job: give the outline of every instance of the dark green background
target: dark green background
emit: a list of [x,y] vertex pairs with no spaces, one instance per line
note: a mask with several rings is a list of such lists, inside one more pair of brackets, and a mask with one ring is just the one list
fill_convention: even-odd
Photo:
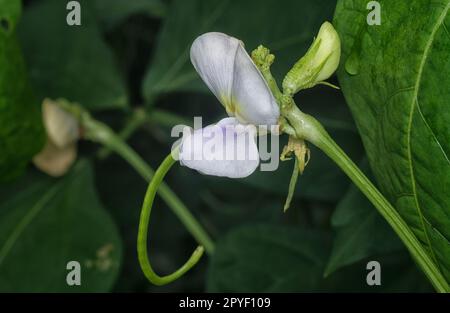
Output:
[[[320,151],[311,147],[311,160],[299,181],[293,202],[287,214],[282,211],[293,163],[282,163],[277,172],[257,172],[248,178],[236,180],[203,176],[189,169],[177,166],[167,175],[167,182],[204,226],[217,243],[215,254],[211,257],[206,256],[193,270],[175,283],[162,287],[152,286],[143,276],[137,261],[136,240],[140,209],[147,184],[126,162],[115,154],[102,161],[95,156],[100,146],[87,142],[79,142],[79,159],[69,174],[59,179],[50,179],[30,165],[23,174],[0,186],[0,291],[252,291],[292,292],[297,291],[399,291],[408,292],[427,291],[431,288],[389,226],[336,166]],[[27,68],[27,77],[37,100],[29,102],[24,117],[35,111],[43,97],[62,98],[78,102],[119,132],[137,107],[145,108],[149,116],[162,110],[191,121],[194,116],[202,116],[207,123],[212,123],[225,116],[224,109],[198,78],[188,58],[189,46],[197,35],[209,31],[222,31],[243,40],[249,52],[262,43],[277,55],[273,70],[279,82],[292,65],[304,54],[323,21],[333,19],[336,1],[294,0],[203,1],[111,0],[82,1],[82,26],[66,26],[66,0],[35,0],[25,2],[17,33]],[[321,86],[297,94],[296,101],[302,110],[317,117],[348,154],[370,174],[361,140],[341,91]],[[169,273],[183,263],[196,244],[167,206],[158,199],[152,212],[150,257],[158,273]],[[171,150],[170,122],[154,119],[135,132],[128,142],[154,169]],[[82,287],[68,287],[65,282],[65,265],[70,259],[82,262]],[[369,260],[378,260],[382,266],[382,286],[370,287],[366,284],[366,265]],[[110,244],[114,247],[104,259],[100,249]],[[339,85],[335,77],[329,81]],[[7,2],[0,0],[0,9]]]

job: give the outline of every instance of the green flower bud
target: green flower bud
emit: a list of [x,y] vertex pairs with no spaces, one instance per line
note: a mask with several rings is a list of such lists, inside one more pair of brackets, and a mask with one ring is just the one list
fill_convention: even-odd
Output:
[[330,22],[324,22],[320,29],[317,37],[314,41],[305,55],[296,63],[283,80],[283,90],[285,94],[292,95],[303,89],[310,88],[322,82],[330,77],[336,70],[339,64],[341,49],[340,40],[338,34]]

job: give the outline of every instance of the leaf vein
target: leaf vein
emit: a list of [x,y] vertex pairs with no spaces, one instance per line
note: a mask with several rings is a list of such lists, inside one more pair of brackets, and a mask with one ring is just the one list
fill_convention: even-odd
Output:
[[43,195],[43,197],[38,201],[35,204],[23,217],[7,239],[4,244],[0,251],[0,265],[2,264],[7,255],[23,232],[27,225],[29,225],[38,214],[45,206],[56,194],[62,184],[58,184],[49,190],[49,192]]
[[411,135],[412,125],[415,103],[417,100],[418,93],[422,77],[423,70],[430,50],[435,38],[438,29],[443,23],[448,11],[450,7],[450,1],[448,1],[446,5],[433,28],[429,39],[426,44],[424,49],[423,56],[420,63],[414,90],[413,100],[411,106],[409,117],[407,137],[408,160],[410,169],[411,183],[417,210],[421,220],[423,230],[428,243],[429,248],[431,252],[431,255],[437,266],[440,267],[438,262],[432,245],[431,244],[430,238],[424,221],[425,217],[422,213],[419,203],[416,190],[416,184],[412,162]]
[[449,164],[450,166],[450,160],[447,154],[443,148],[435,133],[425,118],[421,110],[421,108],[418,101],[416,99],[416,103],[419,114],[421,117],[426,126],[432,134],[433,138],[438,145],[444,156],[446,160]]
[[450,32],[447,27],[445,23],[445,21],[443,21],[442,25],[446,33],[449,37],[450,39]]

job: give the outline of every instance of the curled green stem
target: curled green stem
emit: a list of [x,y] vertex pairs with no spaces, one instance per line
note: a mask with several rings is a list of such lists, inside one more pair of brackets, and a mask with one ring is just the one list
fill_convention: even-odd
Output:
[[138,235],[137,246],[139,262],[145,275],[149,281],[156,285],[165,285],[179,278],[192,268],[200,259],[204,251],[204,246],[198,246],[186,263],[173,273],[166,276],[160,276],[155,273],[150,263],[148,255],[147,247],[148,227],[150,220],[151,211],[156,193],[168,171],[176,161],[172,156],[172,154],[169,154],[156,171],[148,187],[144,200],[141,212]]
[[[154,177],[155,173],[153,169],[132,149],[116,134],[106,125],[94,119],[88,113],[84,113],[78,117],[84,129],[84,137],[91,140],[102,144],[119,155],[131,165],[145,180],[149,181]],[[208,254],[212,254],[214,247],[214,243],[202,226],[195,218],[188,209],[178,197],[170,188],[167,184],[161,182],[158,193],[165,202],[196,240],[199,243],[203,246]]]

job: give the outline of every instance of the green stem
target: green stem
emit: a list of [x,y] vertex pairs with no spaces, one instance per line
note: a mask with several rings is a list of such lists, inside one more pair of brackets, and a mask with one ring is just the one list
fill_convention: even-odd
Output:
[[[152,168],[146,164],[138,154],[125,143],[123,139],[112,131],[107,125],[96,120],[85,110],[81,106],[64,101],[59,103],[62,108],[72,114],[79,122],[81,126],[84,138],[101,144],[120,155],[123,158],[143,177],[150,182],[145,197],[141,213],[138,236],[138,251],[139,261],[146,277],[153,283],[157,285],[161,285],[169,283],[179,278],[197,263],[203,254],[204,250],[211,255],[214,249],[214,244],[206,232],[172,190],[163,181],[163,179],[169,169],[175,162],[171,154],[167,157],[155,173]],[[148,258],[147,245],[148,225],[150,221],[150,217],[151,209],[157,192],[178,217],[187,229],[202,246],[197,247],[187,262],[173,273],[166,276],[158,276],[153,270]],[[138,118],[136,124],[129,128],[131,133],[139,125],[141,121],[145,119],[145,114],[142,118]]]
[[[155,173],[153,169],[132,149],[117,135],[106,125],[93,119],[89,116],[84,116],[81,123],[85,129],[85,137],[94,141],[102,144],[113,151],[118,154],[128,162],[145,180],[149,181],[154,177]],[[159,188],[158,193],[196,240],[199,243],[203,246],[208,254],[212,254],[214,249],[214,245],[208,234],[198,222],[188,209],[166,183],[162,182]]]
[[[138,108],[133,111],[130,119],[126,122],[125,126],[118,135],[121,140],[126,141],[136,130],[140,128],[142,124],[146,121],[147,117],[145,110],[141,108]],[[112,150],[104,146],[98,151],[97,157],[101,160],[105,159],[111,154]]]
[[282,114],[288,121],[295,130],[298,138],[305,139],[311,142],[323,151],[340,167],[362,192],[372,203],[391,226],[406,246],[425,274],[438,292],[450,292],[448,284],[435,264],[425,250],[409,227],[394,208],[337,144],[315,118],[300,111],[291,99],[290,102],[282,104]]
[[274,59],[267,48],[260,46],[252,52],[252,58],[267,82],[269,87],[280,105],[281,111],[280,125],[284,132],[299,139],[304,139],[309,141],[326,153],[347,175],[372,203],[391,226],[406,246],[425,274],[438,292],[450,292],[448,284],[435,264],[425,250],[409,227],[394,208],[337,144],[315,118],[300,111],[294,102],[290,94],[282,94],[274,80],[271,74],[270,69]]
[[162,182],[164,177],[171,167],[176,162],[171,153],[169,154],[157,170],[149,185],[145,196],[140,218],[137,244],[138,250],[138,256],[141,267],[145,275],[150,281],[156,285],[162,285],[167,284],[177,279],[183,275],[195,265],[200,259],[204,250],[203,246],[198,246],[186,263],[173,273],[166,276],[158,276],[153,270],[148,257],[147,245],[148,227],[150,220],[150,215],[153,204],[158,188],[163,188]]
[[168,111],[157,109],[153,109],[149,115],[148,117],[148,121],[161,126],[171,128],[176,125],[181,125],[192,126],[192,121],[189,120],[183,117]]
[[[183,124],[181,125],[191,126],[192,123],[188,120],[182,117],[168,111],[156,109],[154,109],[149,113],[146,112],[144,108],[140,108],[133,109],[132,115],[118,135],[124,142],[138,129],[145,123],[148,122],[151,124],[155,124],[159,125],[163,127],[172,127],[176,125]],[[102,147],[97,154],[98,158],[102,160],[107,158],[111,153],[112,151],[106,147]]]

